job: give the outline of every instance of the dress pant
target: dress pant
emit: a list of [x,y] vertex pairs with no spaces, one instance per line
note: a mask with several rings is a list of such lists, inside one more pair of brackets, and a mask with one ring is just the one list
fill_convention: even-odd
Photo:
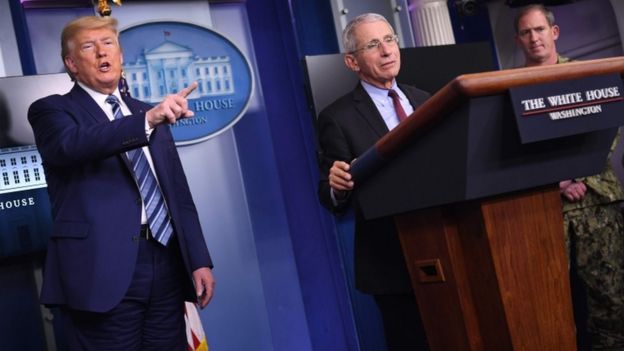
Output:
[[186,351],[186,340],[184,316],[183,281],[186,275],[176,241],[172,239],[166,248],[151,238],[142,237],[138,239],[139,251],[135,271],[129,289],[120,303],[107,313],[98,313],[74,310],[63,306],[61,311],[68,344],[71,351],[93,350],[110,351],[143,351],[152,350],[164,351],[169,350]]
[[388,351],[424,351],[429,350],[425,331],[420,316],[415,297],[412,293],[407,294],[394,294],[374,295],[375,300],[381,314]]

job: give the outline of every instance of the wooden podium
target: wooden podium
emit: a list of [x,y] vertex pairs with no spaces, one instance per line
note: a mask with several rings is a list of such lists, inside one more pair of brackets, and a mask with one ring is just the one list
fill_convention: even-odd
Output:
[[562,219],[558,188],[550,187],[507,196],[502,196],[458,206],[439,207],[396,216],[396,220],[415,291],[432,350],[575,350],[576,346],[569,285],[567,260],[563,242]]
[[440,351],[481,350],[576,350],[576,343],[558,181],[599,173],[604,167],[609,148],[617,130],[615,126],[531,143],[522,143],[514,117],[512,104],[507,92],[511,88],[624,72],[624,57],[551,66],[482,73],[460,76],[442,89],[353,164],[352,173],[359,188],[354,197],[366,219],[394,216],[431,349]]

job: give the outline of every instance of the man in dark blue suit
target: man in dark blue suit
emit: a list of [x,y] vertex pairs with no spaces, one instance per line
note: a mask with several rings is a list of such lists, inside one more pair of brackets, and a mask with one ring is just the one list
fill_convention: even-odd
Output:
[[[188,108],[186,97],[196,87],[195,83],[176,94],[167,96],[155,107],[130,98],[122,98],[118,88],[123,61],[115,19],[89,16],[74,20],[65,27],[62,34],[62,58],[69,74],[76,83],[69,93],[40,99],[31,105],[28,115],[45,168],[54,221],[47,254],[41,298],[43,304],[59,306],[71,350],[185,350],[184,301],[197,301],[202,308],[210,301],[215,283],[211,272],[212,264],[203,236],[196,210],[168,124],[194,114]],[[148,193],[142,193],[145,182],[152,185]],[[152,203],[158,203],[162,211],[152,211]],[[163,227],[154,227],[155,217],[159,220]],[[163,228],[168,230],[167,235],[160,235]]]

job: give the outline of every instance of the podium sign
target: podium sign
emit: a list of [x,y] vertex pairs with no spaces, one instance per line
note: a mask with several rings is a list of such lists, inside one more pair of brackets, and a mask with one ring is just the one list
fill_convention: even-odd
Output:
[[587,77],[580,79],[559,81],[528,86],[515,87],[509,89],[519,133],[522,144],[580,134],[615,127],[624,124],[624,91],[622,87],[622,80],[618,74]]

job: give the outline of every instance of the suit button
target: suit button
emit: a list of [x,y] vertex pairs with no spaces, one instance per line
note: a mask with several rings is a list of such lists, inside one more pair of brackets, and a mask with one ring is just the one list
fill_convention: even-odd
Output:
[[134,242],[138,242],[139,240],[139,236],[136,235],[132,237],[132,239]]

